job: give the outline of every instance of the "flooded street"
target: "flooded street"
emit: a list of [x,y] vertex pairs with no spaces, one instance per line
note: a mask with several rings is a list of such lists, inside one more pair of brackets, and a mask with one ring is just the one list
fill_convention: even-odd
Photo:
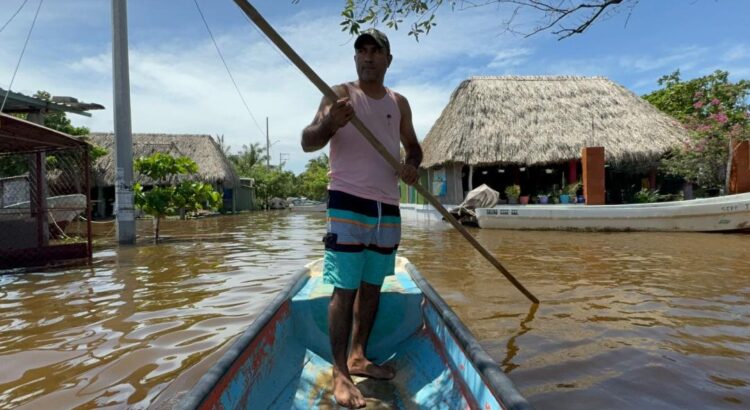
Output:
[[[471,231],[541,302],[537,310],[459,235],[447,227],[406,225],[401,253],[416,265],[536,408],[574,409],[749,408],[750,402],[750,235],[631,233],[587,233],[475,230]],[[247,214],[187,221],[168,221],[161,226],[167,241],[157,246],[147,244],[151,221],[139,221],[140,246],[116,248],[112,242],[99,244],[91,267],[0,276],[0,408],[36,409],[169,406],[169,397],[190,387],[231,341],[261,312],[293,272],[322,254],[323,215],[298,215],[282,212]],[[114,237],[113,224],[96,224],[97,238]]]

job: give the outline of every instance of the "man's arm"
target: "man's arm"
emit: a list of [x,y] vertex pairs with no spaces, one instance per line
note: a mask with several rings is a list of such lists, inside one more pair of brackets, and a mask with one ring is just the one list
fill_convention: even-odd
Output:
[[354,114],[353,108],[349,102],[347,91],[345,87],[341,85],[333,86],[333,90],[339,97],[338,101],[332,102],[324,96],[321,101],[320,105],[312,123],[303,130],[302,134],[301,145],[304,152],[311,152],[316,151],[324,147],[339,128],[343,127],[350,121]]
[[421,163],[423,155],[422,150],[418,141],[413,125],[411,108],[406,98],[396,93],[397,100],[401,115],[400,131],[401,141],[404,147],[406,154],[404,161],[399,171],[399,175],[407,184],[412,185],[416,183],[419,178],[418,169]]

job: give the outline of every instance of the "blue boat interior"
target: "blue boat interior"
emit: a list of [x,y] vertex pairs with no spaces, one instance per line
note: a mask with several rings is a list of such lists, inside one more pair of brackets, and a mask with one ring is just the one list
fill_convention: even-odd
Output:
[[[377,363],[385,363],[396,369],[396,378],[384,381],[355,377],[354,381],[366,397],[368,409],[411,409],[418,408],[441,409],[502,409],[499,401],[486,387],[482,379],[438,314],[405,269],[405,262],[398,263],[396,275],[387,278],[382,291],[380,306],[367,349],[368,357]],[[299,281],[298,285],[247,349],[217,401],[222,408],[289,409],[338,408],[332,395],[331,356],[328,334],[328,308],[332,287],[324,283],[316,264],[310,264],[310,276]]]

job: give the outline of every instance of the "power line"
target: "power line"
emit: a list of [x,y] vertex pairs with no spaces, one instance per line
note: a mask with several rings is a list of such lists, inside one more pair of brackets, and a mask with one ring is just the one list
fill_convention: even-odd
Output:
[[237,92],[240,98],[248,113],[252,119],[259,131],[263,134],[265,133],[258,123],[255,117],[252,113],[244,97],[241,92],[235,79],[222,53],[219,48],[205,17],[199,5],[197,0],[193,0],[196,7],[206,28],[216,50]]
[[0,29],[0,33],[4,30],[19,13],[21,11],[28,1],[29,0],[24,0],[17,10],[16,11],[9,19]]
[[3,110],[5,105],[17,73],[24,54],[26,49],[34,27],[37,20],[38,15],[44,0],[40,0],[39,4],[36,11],[35,15],[28,33],[21,53],[18,60],[10,82],[7,89],[5,96],[1,105],[0,106],[0,114]]

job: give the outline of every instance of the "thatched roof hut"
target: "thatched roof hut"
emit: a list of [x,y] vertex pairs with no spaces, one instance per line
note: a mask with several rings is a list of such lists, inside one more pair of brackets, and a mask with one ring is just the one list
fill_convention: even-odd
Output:
[[[142,156],[148,156],[159,151],[174,156],[186,156],[195,161],[199,167],[198,179],[204,182],[216,184],[222,184],[224,188],[233,188],[238,185],[238,177],[235,171],[217,143],[209,135],[133,134],[133,158],[136,159]],[[94,186],[114,186],[115,173],[114,134],[108,133],[91,133],[91,142],[107,149],[107,155],[99,158],[94,166]],[[148,185],[150,181],[136,173],[133,177],[135,181]]]
[[462,163],[467,165],[522,164],[528,165],[556,163],[580,158],[582,148],[586,146],[605,146],[607,161],[613,163],[655,161],[686,136],[686,131],[677,121],[664,114],[629,90],[605,78],[598,77],[544,76],[510,77],[474,77],[462,82],[452,95],[449,103],[423,141],[424,158],[423,166],[428,168],[449,163]]

